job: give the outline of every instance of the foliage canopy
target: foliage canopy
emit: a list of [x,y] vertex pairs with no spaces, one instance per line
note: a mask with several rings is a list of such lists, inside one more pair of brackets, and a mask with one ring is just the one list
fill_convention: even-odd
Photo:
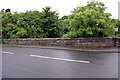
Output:
[[85,6],[77,6],[73,11],[72,10],[70,15],[66,15],[61,18],[59,18],[59,14],[55,11],[51,11],[51,7],[47,6],[48,7],[43,8],[43,11],[30,11],[22,12],[18,13],[18,12],[11,13],[11,10],[9,9],[5,9],[7,10],[2,9],[0,12],[1,15],[2,13],[2,19],[1,17],[2,23],[2,32],[3,38],[52,38],[67,37],[71,38],[86,37],[115,37],[115,29],[113,28],[118,28],[117,36],[119,37],[120,23],[120,21],[117,19],[112,19],[110,13],[106,13],[105,11],[107,7],[106,7],[104,3],[96,1],[90,1],[92,2],[87,2],[87,5]]
[[[110,37],[114,36],[115,30],[114,32],[114,27],[115,27],[112,23],[111,25],[111,20],[112,20],[110,16],[112,15],[109,13],[105,13],[105,10],[106,8],[104,4],[105,3],[97,2],[91,1],[93,2],[87,2],[89,3],[85,6],[79,6],[74,9],[74,11],[72,11],[72,13],[67,20],[69,20],[69,24],[68,25],[70,30],[69,31],[67,34],[63,35],[63,37],[103,37],[112,36]],[[64,21],[66,21],[65,19]]]

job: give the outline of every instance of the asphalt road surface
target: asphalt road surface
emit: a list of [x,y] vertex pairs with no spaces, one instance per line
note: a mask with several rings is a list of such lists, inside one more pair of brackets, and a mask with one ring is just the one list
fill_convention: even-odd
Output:
[[109,53],[91,52],[83,52],[77,51],[59,50],[46,49],[32,48],[23,48],[7,47],[3,47],[2,50],[2,71],[3,69],[2,76],[4,78],[118,78],[118,53]]

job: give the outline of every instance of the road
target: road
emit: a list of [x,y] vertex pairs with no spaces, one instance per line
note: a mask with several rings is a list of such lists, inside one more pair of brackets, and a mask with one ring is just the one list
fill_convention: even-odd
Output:
[[3,78],[118,78],[118,53],[109,53],[91,52],[83,52],[77,51],[59,50],[46,49],[32,48],[25,48],[7,47],[3,47],[2,50],[2,59],[3,57],[2,63],[3,61],[2,65],[3,75],[2,73]]

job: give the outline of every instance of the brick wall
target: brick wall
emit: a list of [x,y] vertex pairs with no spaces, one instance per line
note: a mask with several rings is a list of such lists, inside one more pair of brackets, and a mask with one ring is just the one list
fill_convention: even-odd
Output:
[[3,44],[19,45],[27,45],[42,46],[50,46],[54,47],[52,46],[63,47],[70,47],[85,48],[110,48],[119,47],[120,45],[120,38],[39,38],[37,39],[9,39],[3,40]]

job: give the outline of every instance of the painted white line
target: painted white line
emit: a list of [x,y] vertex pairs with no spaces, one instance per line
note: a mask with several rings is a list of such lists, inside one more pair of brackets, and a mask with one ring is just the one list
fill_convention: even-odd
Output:
[[13,54],[15,53],[11,52],[2,51],[2,53],[7,54]]
[[43,56],[33,55],[29,55],[32,57],[37,57],[47,59],[60,60],[66,61],[73,62],[86,63],[91,63],[88,61],[77,60],[65,59],[61,58],[49,57]]

